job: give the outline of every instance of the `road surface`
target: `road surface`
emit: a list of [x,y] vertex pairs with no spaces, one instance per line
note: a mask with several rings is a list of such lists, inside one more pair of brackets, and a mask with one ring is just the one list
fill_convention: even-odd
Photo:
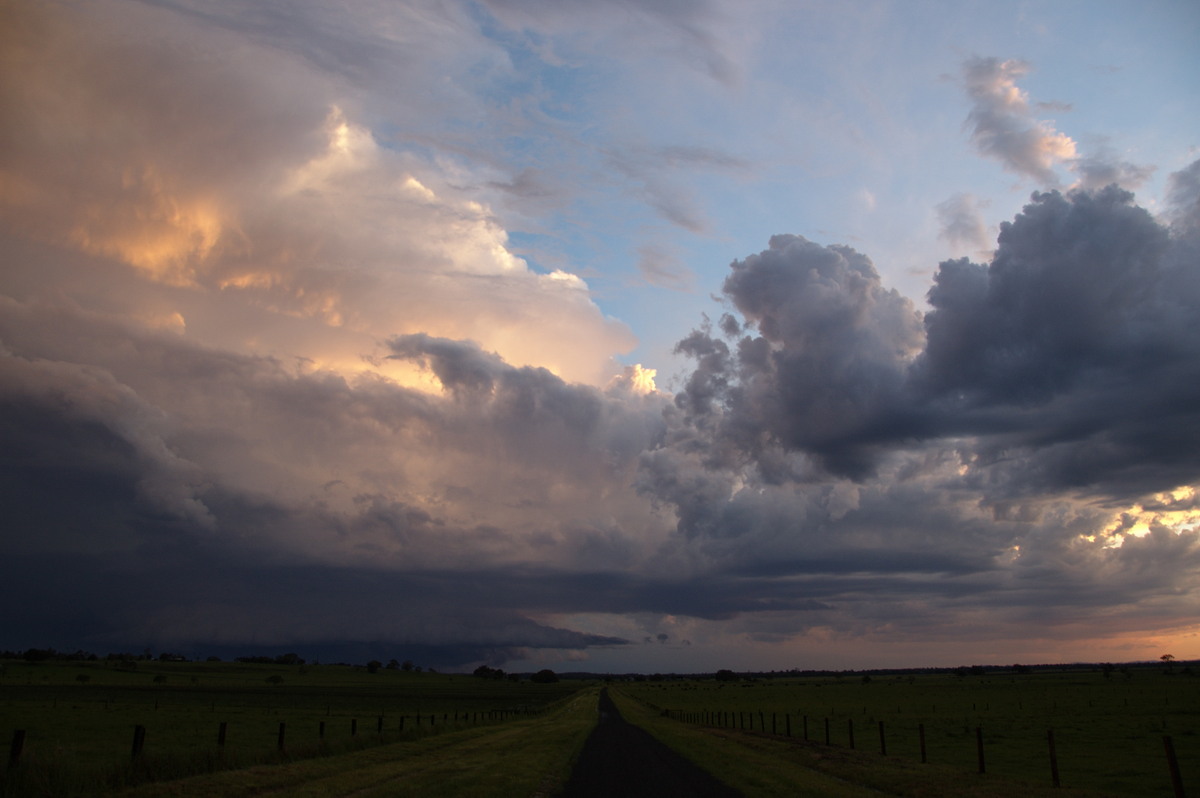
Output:
[[741,798],[741,794],[698,767],[638,727],[626,722],[603,688],[599,699],[600,721],[587,740],[563,793],[564,798]]

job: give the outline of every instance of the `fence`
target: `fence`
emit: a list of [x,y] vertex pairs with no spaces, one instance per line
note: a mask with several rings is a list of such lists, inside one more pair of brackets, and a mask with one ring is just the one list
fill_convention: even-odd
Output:
[[[767,728],[767,713],[763,711],[696,711],[661,709],[663,715],[684,723],[731,730],[792,738],[792,715],[784,712],[782,723],[777,712],[769,713],[770,729]],[[1182,776],[1171,735],[1162,735],[1166,763],[1175,798],[1186,798]],[[1053,787],[1060,787],[1061,783],[1054,730],[1049,728],[1046,732],[1047,757],[1046,762]],[[987,773],[984,729],[977,725],[974,729],[975,755],[979,774]],[[921,723],[909,731],[917,737],[921,763],[928,763],[925,725]],[[884,720],[878,720],[879,751],[882,756],[888,756],[887,733]],[[854,718],[846,718],[846,739],[848,748],[856,750]],[[809,716],[801,713],[798,717],[801,739],[806,742],[812,742],[809,737]],[[832,745],[831,719],[824,716],[824,745]]]

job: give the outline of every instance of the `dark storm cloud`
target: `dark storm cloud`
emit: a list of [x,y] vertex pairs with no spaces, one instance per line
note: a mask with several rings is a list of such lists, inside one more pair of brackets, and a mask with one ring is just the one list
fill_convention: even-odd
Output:
[[[887,452],[912,441],[974,436],[973,455],[994,459],[1022,452],[1021,467],[1049,486],[1106,486],[1128,481],[1130,491],[1171,488],[1194,478],[1200,431],[1200,346],[1189,332],[1200,322],[1200,279],[1186,243],[1177,241],[1124,191],[1112,186],[1099,192],[1039,193],[1013,222],[1002,224],[994,259],[987,266],[960,259],[941,264],[929,295],[932,311],[922,319],[907,300],[884,288],[867,258],[845,247],[823,247],[798,237],[774,237],[770,250],[733,263],[724,290],[750,332],[731,342],[702,329],[682,340],[678,348],[697,362],[676,402],[695,428],[713,431],[709,452],[753,457],[763,466],[773,446],[815,457],[833,473],[865,479]],[[650,474],[665,454],[648,459]]]
[[[866,445],[900,401],[907,365],[922,343],[921,319],[909,300],[883,286],[871,260],[846,246],[824,247],[797,236],[772,237],[768,250],[733,263],[723,289],[754,334],[745,334],[731,347],[707,331],[698,331],[681,341],[677,350],[698,359],[698,366],[675,401],[702,425],[719,425],[719,437],[737,452],[755,453],[777,445],[818,455],[835,472],[860,475],[869,465],[869,450],[855,447],[856,438]],[[719,419],[712,416],[716,401],[723,409]]]
[[988,266],[955,260],[941,264],[928,298],[934,310],[926,316],[928,347],[912,372],[917,393],[937,405],[948,431],[980,435],[991,457],[1018,447],[1030,452],[1029,477],[1051,485],[1100,486],[1113,491],[1123,481],[1129,490],[1164,489],[1193,480],[1197,474],[1196,447],[1200,439],[1200,346],[1189,332],[1200,320],[1200,274],[1186,247],[1132,201],[1132,195],[1113,186],[1095,193],[1039,194],[1013,222],[1002,224],[995,256]]

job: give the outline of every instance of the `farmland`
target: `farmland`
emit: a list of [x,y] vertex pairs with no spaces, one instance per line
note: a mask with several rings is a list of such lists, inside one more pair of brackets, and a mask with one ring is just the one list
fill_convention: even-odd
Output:
[[645,682],[621,686],[624,695],[693,725],[722,727],[751,733],[804,738],[824,746],[827,720],[831,746],[846,749],[852,746],[861,752],[881,753],[880,725],[888,756],[920,762],[920,727],[924,726],[927,761],[972,773],[978,770],[978,741],[983,741],[987,774],[1051,784],[1047,731],[1053,730],[1061,784],[1131,796],[1171,796],[1172,788],[1162,737],[1169,735],[1188,784],[1200,779],[1200,679],[1149,668],[1105,674],[1098,669],[1022,674],[994,671],[979,675],[844,676],[719,682],[713,680]]
[[[140,661],[137,666],[100,662],[9,662],[0,678],[0,734],[26,731],[19,765],[7,767],[0,795],[254,795],[270,793],[329,795],[554,795],[595,721],[597,682],[565,681],[549,684],[344,666]],[[748,796],[859,794],[1000,796],[1053,794],[1046,732],[1053,728],[1063,795],[1169,796],[1173,793],[1162,738],[1169,734],[1188,787],[1200,777],[1200,680],[1180,670],[1146,667],[1121,670],[1078,669],[1013,672],[835,675],[780,678],[619,680],[609,686],[622,714]],[[131,749],[137,726],[144,728],[144,749],[135,761]],[[978,775],[978,742],[986,753],[986,775]],[[923,728],[927,764],[921,764],[919,728]]]
[[[375,673],[354,667],[141,661],[136,668],[103,662],[7,662],[0,680],[0,734],[25,731],[21,761],[22,771],[83,792],[81,785],[118,785],[150,778],[169,778],[217,769],[287,761],[309,756],[357,750],[378,743],[420,739],[455,729],[478,728],[542,712],[581,689],[580,683],[533,684],[527,681],[485,680],[470,676],[381,670]],[[137,726],[144,728],[144,749],[135,768],[131,753]],[[217,744],[224,727],[224,743]]]

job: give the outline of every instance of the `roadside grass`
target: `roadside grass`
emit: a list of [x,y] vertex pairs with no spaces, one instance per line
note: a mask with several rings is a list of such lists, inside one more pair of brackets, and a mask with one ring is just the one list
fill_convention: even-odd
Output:
[[988,779],[998,775],[1047,786],[1051,785],[1047,731],[1053,729],[1062,785],[1147,798],[1173,794],[1161,737],[1171,734],[1186,786],[1200,776],[1200,679],[1180,674],[1168,677],[1160,669],[1144,668],[1127,676],[1079,669],[1018,674],[995,672],[963,678],[945,674],[907,676],[782,678],[720,682],[711,679],[631,683],[620,687],[624,693],[657,708],[694,713],[727,713],[725,719],[736,727],[744,720],[756,732],[771,731],[773,714],[777,733],[783,738],[788,721],[794,738],[802,738],[805,716],[810,741],[825,742],[825,720],[829,719],[831,748],[850,749],[849,724],[853,723],[858,751],[876,755],[880,750],[878,725],[884,723],[888,754],[903,760],[920,763],[918,726],[925,727],[928,762],[974,775],[977,770],[976,728],[982,730]]
[[882,794],[918,798],[970,797],[981,798],[1041,797],[1112,798],[1113,793],[1053,787],[941,765],[925,764],[899,757],[890,757],[783,737],[690,725],[663,716],[661,711],[610,687],[610,694],[623,716],[732,787],[754,798],[855,798]]
[[590,687],[569,698],[545,714],[495,726],[449,731],[433,737],[381,746],[358,752],[276,765],[265,765],[140,786],[116,793],[124,798],[233,798],[281,794],[301,798],[396,796],[499,798],[518,796],[553,796],[564,786],[574,761],[597,720],[596,704],[598,688]]
[[[469,728],[494,729],[504,716],[509,724],[518,713],[539,713],[580,690],[581,683],[538,684],[481,679],[471,676],[381,670],[375,674],[350,666],[283,666],[231,663],[141,663],[135,672],[96,663],[7,663],[0,679],[0,734],[11,735],[18,729],[27,732],[19,765],[6,767],[0,780],[0,796],[98,794],[117,785],[178,778],[218,770],[293,762],[308,757],[328,757],[395,741],[418,742],[423,738]],[[135,725],[146,727],[145,749],[135,764],[130,757]],[[226,745],[218,748],[218,727],[227,723]],[[278,748],[279,724],[286,724],[285,750]]]

